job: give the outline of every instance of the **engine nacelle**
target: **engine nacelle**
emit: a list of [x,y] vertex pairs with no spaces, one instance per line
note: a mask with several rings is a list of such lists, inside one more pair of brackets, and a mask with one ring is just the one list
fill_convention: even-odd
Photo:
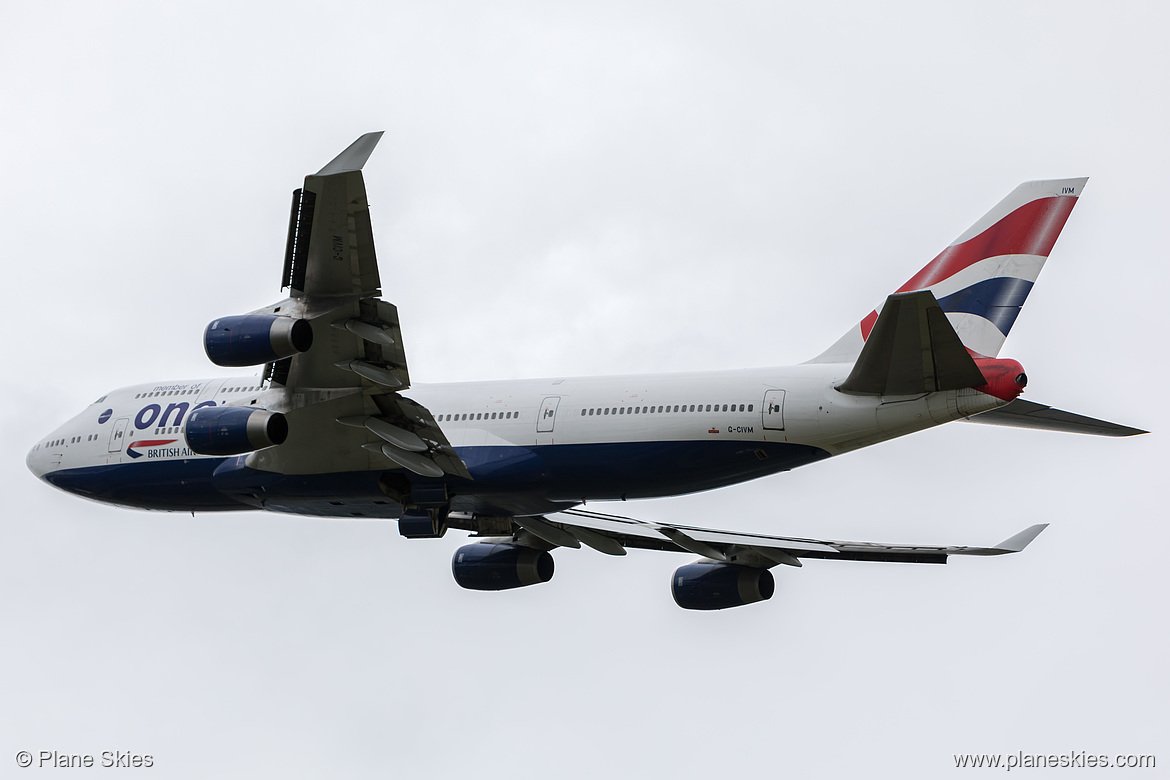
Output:
[[457,583],[466,589],[495,591],[510,589],[550,581],[554,572],[554,560],[548,552],[506,543],[476,543],[460,547],[455,553],[452,560],[452,573]]
[[288,424],[283,414],[266,410],[224,406],[199,408],[189,413],[185,427],[185,434],[188,447],[198,454],[224,456],[241,454],[283,443],[288,437]]
[[682,608],[697,610],[719,610],[770,599],[775,591],[774,578],[769,570],[738,565],[710,562],[701,562],[683,566],[676,570],[672,579],[672,594],[676,603]]
[[307,320],[277,315],[243,315],[219,318],[208,325],[204,337],[205,353],[214,364],[227,367],[238,367],[264,364],[306,351],[311,347],[313,340],[312,326]]

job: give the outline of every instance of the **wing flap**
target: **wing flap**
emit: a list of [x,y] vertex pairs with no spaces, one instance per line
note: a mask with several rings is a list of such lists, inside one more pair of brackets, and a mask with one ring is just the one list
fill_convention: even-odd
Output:
[[396,393],[385,393],[372,396],[373,400],[384,415],[394,421],[397,426],[407,429],[427,444],[427,450],[421,454],[433,463],[446,474],[461,477],[465,479],[472,479],[466,465],[458,455],[428,409],[411,399]]

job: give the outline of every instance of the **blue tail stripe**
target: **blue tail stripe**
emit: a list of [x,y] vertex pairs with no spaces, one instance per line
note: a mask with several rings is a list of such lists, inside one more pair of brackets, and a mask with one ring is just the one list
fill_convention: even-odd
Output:
[[939,300],[940,307],[947,313],[968,313],[985,318],[1006,336],[1013,325],[1029,293],[1033,286],[1033,282],[1013,277],[998,277],[979,282]]

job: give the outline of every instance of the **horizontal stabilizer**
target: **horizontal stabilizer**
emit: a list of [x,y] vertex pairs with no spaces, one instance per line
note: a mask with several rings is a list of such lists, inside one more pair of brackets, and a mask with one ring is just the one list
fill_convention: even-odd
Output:
[[1002,407],[970,417],[967,421],[995,425],[1118,437],[1130,436],[1147,433],[1146,431],[1057,409],[1041,404],[1020,399],[1016,399]]
[[844,393],[867,395],[908,395],[981,386],[986,380],[954,330],[932,293],[928,290],[892,294],[888,298],[848,378],[837,389]]

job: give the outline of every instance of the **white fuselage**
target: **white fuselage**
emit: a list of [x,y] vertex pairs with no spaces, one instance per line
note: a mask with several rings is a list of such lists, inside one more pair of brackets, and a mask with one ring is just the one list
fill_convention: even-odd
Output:
[[[474,479],[450,486],[454,509],[484,513],[540,513],[586,501],[681,494],[746,481],[994,408],[1004,402],[973,389],[902,396],[847,395],[835,389],[849,373],[850,365],[819,363],[776,368],[652,375],[533,379],[412,386],[402,394],[429,409]],[[142,384],[110,392],[37,444],[27,456],[30,470],[55,486],[98,500],[146,508],[192,510],[260,508],[310,514],[395,516],[402,507],[378,491],[378,475],[388,468],[371,460],[365,469],[339,468],[288,477],[265,473],[257,455],[226,458],[196,454],[187,447],[183,431],[184,418],[195,407],[213,405],[282,408],[320,399],[291,400],[254,377]]]

